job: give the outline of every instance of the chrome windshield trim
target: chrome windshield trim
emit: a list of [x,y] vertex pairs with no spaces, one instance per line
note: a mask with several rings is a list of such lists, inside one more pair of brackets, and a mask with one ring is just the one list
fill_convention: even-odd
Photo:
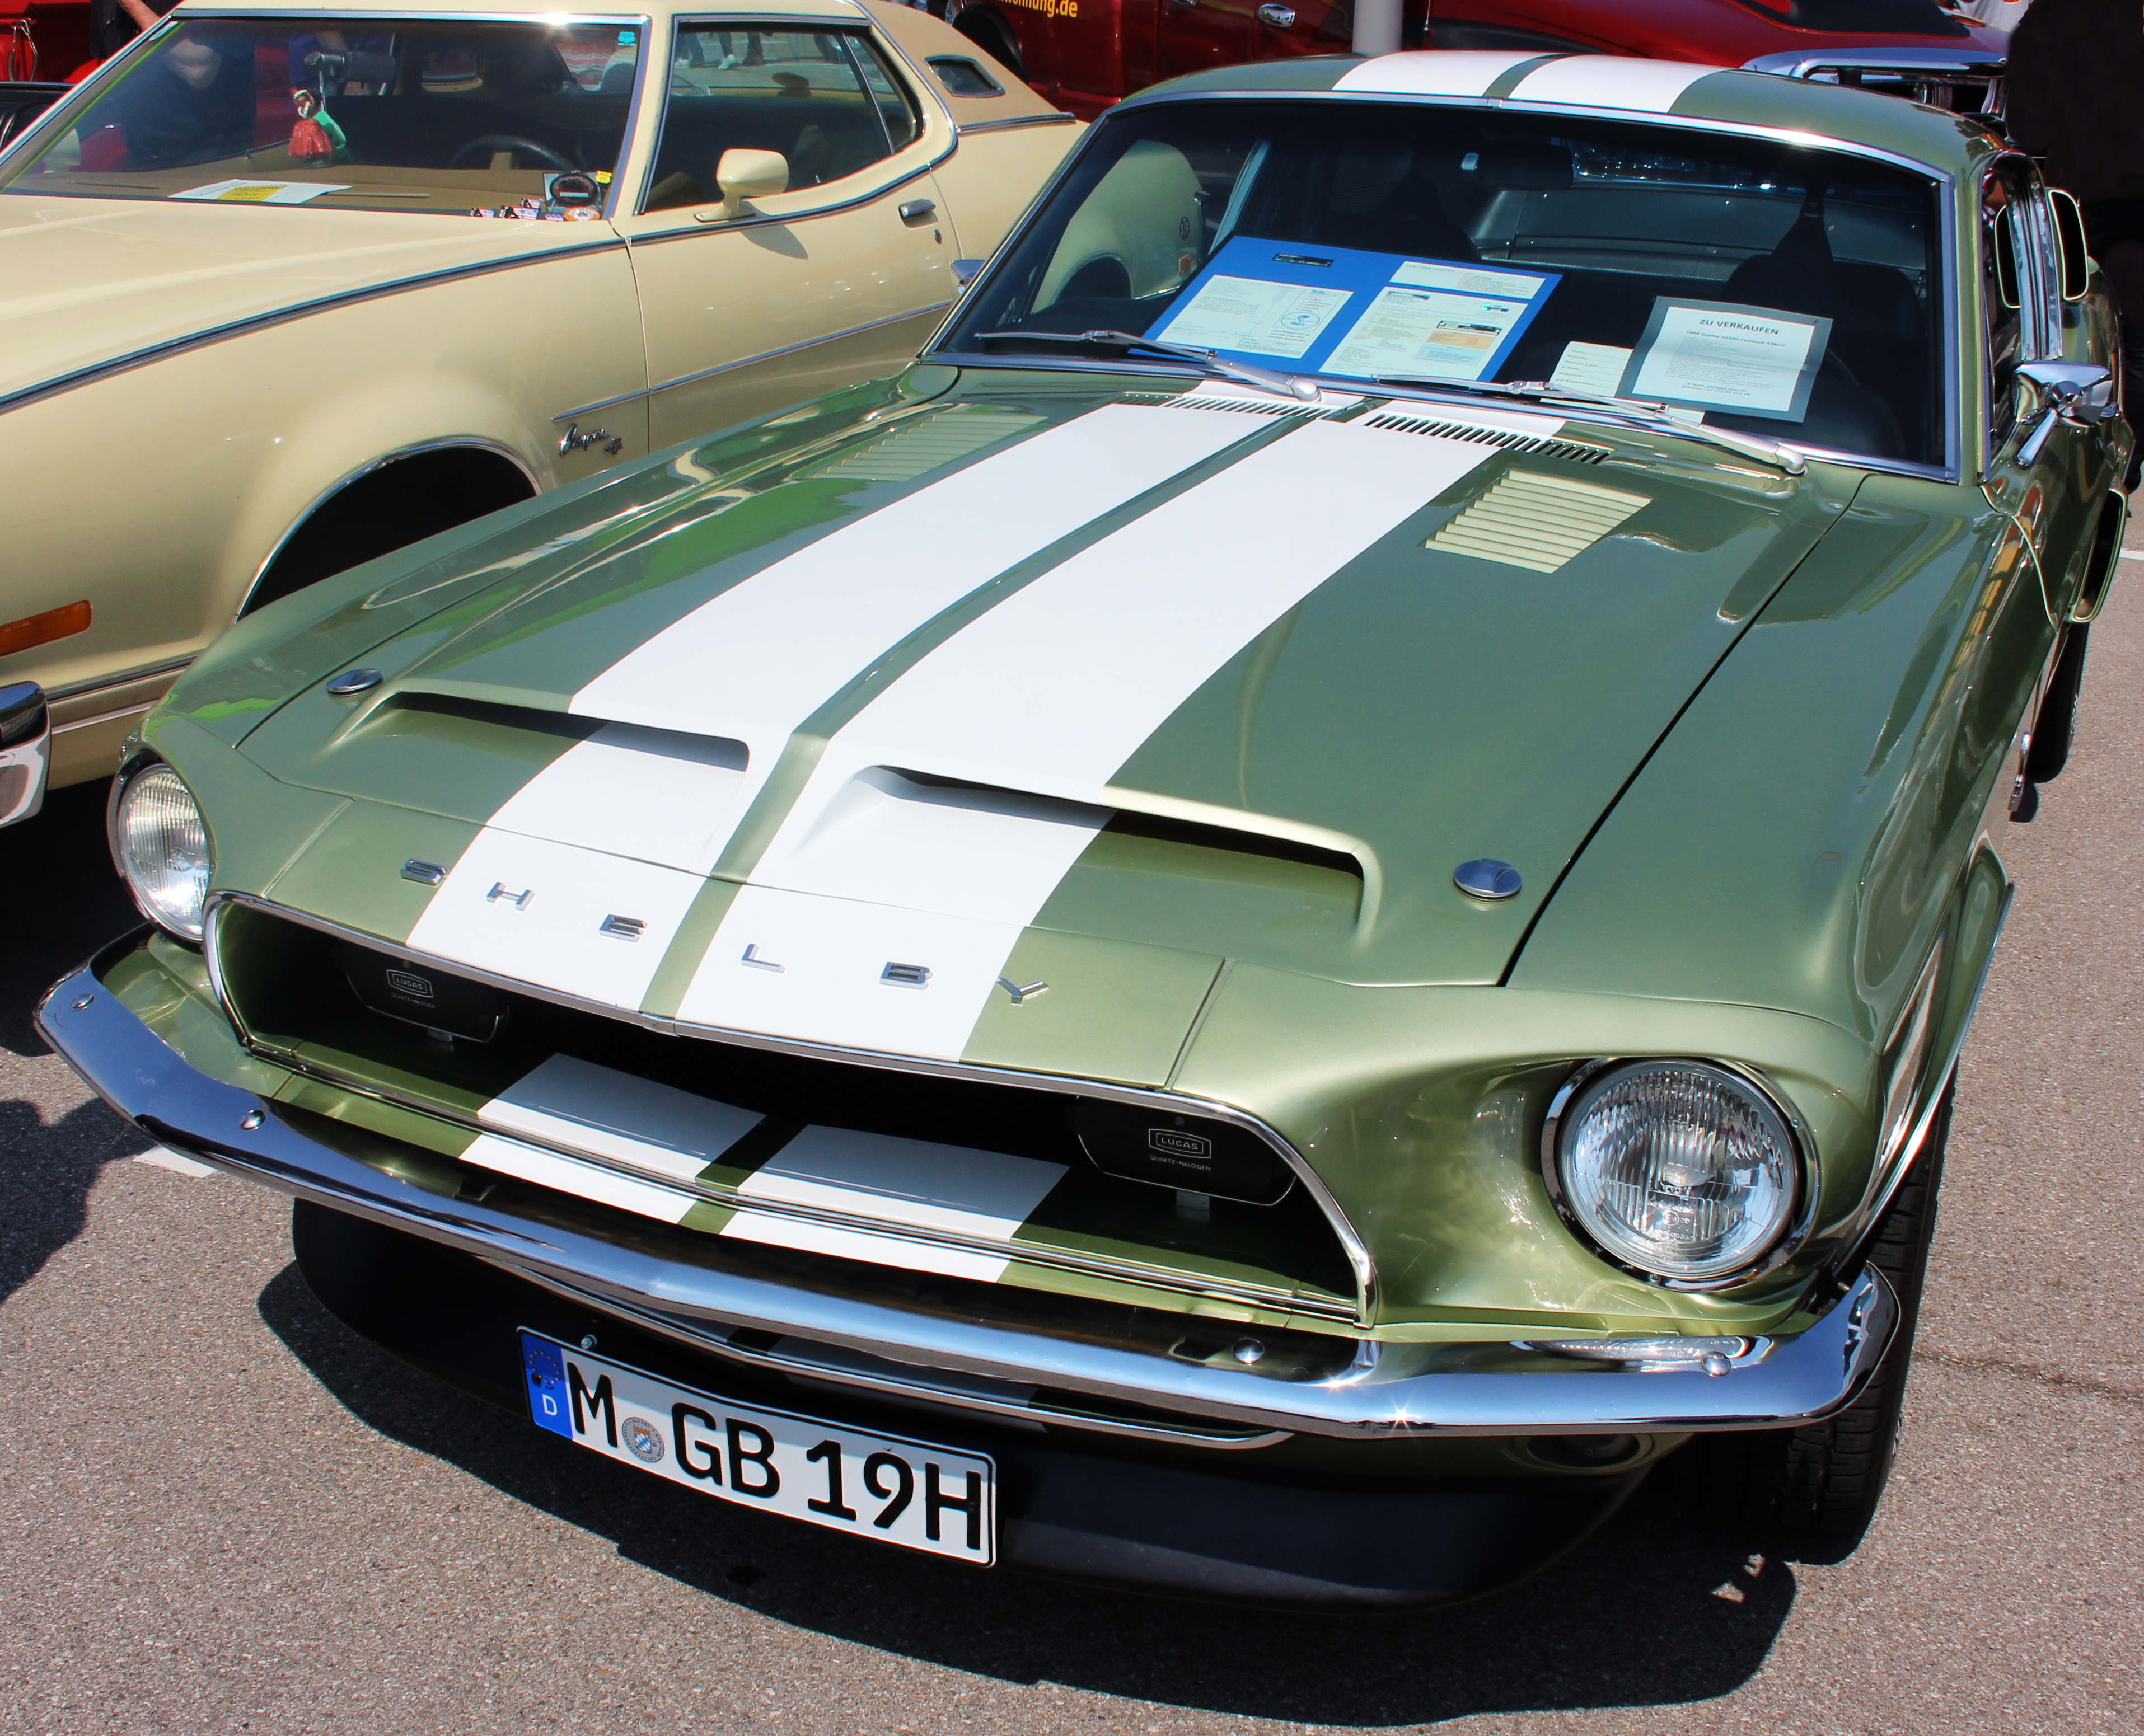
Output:
[[1823,1420],[1851,1403],[1875,1370],[1898,1323],[1897,1299],[1873,1267],[1814,1301],[1757,1355],[1719,1372],[1606,1362],[1575,1370],[1569,1357],[1516,1351],[1509,1341],[1425,1342],[1357,1337],[1351,1365],[1330,1376],[1230,1366],[863,1297],[835,1295],[679,1260],[426,1190],[317,1142],[293,1125],[275,1103],[189,1067],[85,966],[57,983],[37,1009],[37,1029],[117,1113],[163,1144],[276,1190],[474,1254],[513,1272],[568,1283],[596,1303],[623,1303],[700,1327],[748,1327],[921,1369],[1025,1384],[1246,1426],[1357,1440],[1442,1435],[1671,1433],[1780,1428]]
[[[1285,1138],[1259,1118],[1233,1104],[1189,1094],[803,1041],[627,1010],[462,964],[247,894],[222,890],[210,894],[205,906],[203,951],[213,989],[226,1017],[246,1044],[287,1067],[296,1064],[272,1045],[263,1044],[246,1025],[222,978],[217,941],[218,920],[223,909],[235,905],[374,949],[385,948],[456,976],[572,1009],[639,1026],[660,1034],[716,1041],[767,1052],[950,1079],[971,1081],[1192,1113],[1231,1124],[1259,1138],[1283,1162],[1321,1210],[1348,1261],[1358,1288],[1354,1319],[1367,1324],[1377,1301],[1375,1268],[1367,1247],[1317,1172]],[[1307,1312],[1321,1312],[1315,1302],[1293,1297],[1287,1306]]]

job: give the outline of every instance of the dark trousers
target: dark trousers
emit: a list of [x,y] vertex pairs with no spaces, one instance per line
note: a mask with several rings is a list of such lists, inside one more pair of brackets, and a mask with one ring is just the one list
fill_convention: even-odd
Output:
[[2109,280],[2121,318],[2120,370],[2125,416],[2137,439],[2124,487],[2135,489],[2144,465],[2144,198],[2096,201],[2082,206],[2090,250]]

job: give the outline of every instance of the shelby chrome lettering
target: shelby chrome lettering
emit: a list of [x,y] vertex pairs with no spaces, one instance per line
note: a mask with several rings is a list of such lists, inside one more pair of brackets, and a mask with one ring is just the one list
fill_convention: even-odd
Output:
[[735,1504],[769,1508],[809,1522],[980,1565],[991,1564],[995,1554],[995,1465],[989,1458],[897,1437],[862,1434],[787,1413],[730,1405],[716,1396],[677,1386],[526,1331],[521,1336],[531,1416],[536,1425],[605,1456]]

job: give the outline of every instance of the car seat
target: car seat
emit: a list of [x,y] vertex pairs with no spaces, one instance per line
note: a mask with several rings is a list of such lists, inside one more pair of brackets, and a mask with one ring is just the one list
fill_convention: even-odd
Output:
[[[1799,216],[1770,253],[1746,260],[1730,275],[1723,300],[1830,319],[1832,324],[1827,354],[1842,364],[1854,383],[1876,399],[1895,420],[1903,449],[1897,456],[1924,457],[1932,388],[1928,358],[1926,318],[1910,279],[1895,266],[1835,259],[1824,219],[1822,186],[1811,185]],[[1849,444],[1814,426],[1803,430],[1812,443],[1845,446]],[[1830,391],[1819,395],[1823,404],[1843,414],[1847,399]],[[1812,399],[1811,422],[1822,405]]]

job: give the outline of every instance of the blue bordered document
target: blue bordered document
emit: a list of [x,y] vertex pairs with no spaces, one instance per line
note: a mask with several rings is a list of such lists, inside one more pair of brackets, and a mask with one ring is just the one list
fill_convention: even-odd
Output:
[[1487,379],[1500,367],[1561,278],[1561,275],[1236,236],[1223,246],[1184,292],[1163,328],[1151,335],[1255,363],[1290,362],[1308,370],[1367,379],[1387,374],[1462,380]]

